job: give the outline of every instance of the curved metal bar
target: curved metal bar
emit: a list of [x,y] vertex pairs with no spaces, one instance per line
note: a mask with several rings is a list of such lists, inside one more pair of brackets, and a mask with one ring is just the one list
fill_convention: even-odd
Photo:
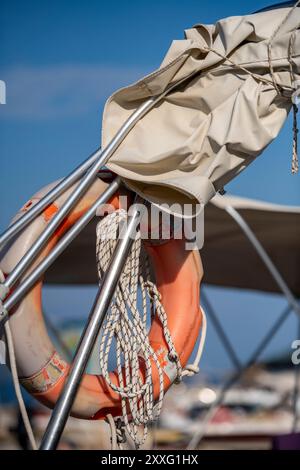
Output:
[[0,248],[4,246],[10,239],[18,233],[26,226],[37,216],[50,204],[74,183],[79,179],[96,160],[97,156],[95,152],[91,156],[60,182],[53,188],[38,202],[34,205],[21,217],[15,222],[10,225],[0,236]]
[[36,258],[59,225],[88,189],[96,177],[98,172],[107,162],[137,122],[145,115],[169,93],[183,83],[190,80],[200,72],[197,69],[195,72],[173,84],[159,95],[150,98],[146,101],[135,111],[132,114],[123,125],[108,145],[102,152],[100,148],[93,156],[95,162],[90,168],[69,197],[51,220],[45,230],[10,273],[3,284],[3,292],[10,290],[22,275],[30,266]]
[[202,422],[202,426],[200,430],[195,432],[192,438],[188,444],[187,449],[192,450],[197,448],[207,432],[207,427],[215,413],[224,400],[225,397],[229,389],[240,380],[243,375],[248,369],[254,365],[257,360],[261,355],[276,333],[279,330],[286,320],[291,312],[292,309],[289,304],[286,308],[275,322],[271,328],[263,338],[252,354],[247,363],[229,377],[222,386],[216,398],[207,411],[203,421]]
[[137,198],[133,207],[132,212],[128,219],[126,230],[118,241],[109,266],[104,275],[102,283],[100,287],[90,314],[88,322],[82,336],[62,392],[55,406],[40,446],[40,450],[52,450],[56,448],[68,418],[91,353],[108,309],[125,263],[131,246],[135,238],[136,230],[139,224],[142,213],[141,204],[137,204],[139,198]]
[[250,242],[264,263],[266,267],[282,292],[285,296],[289,304],[296,313],[300,316],[300,306],[297,301],[287,284],[271,259],[247,223],[237,210],[230,206],[226,206],[225,209],[228,214],[232,217],[242,230],[247,238]]
[[142,105],[132,114],[109,144],[103,151],[99,150],[95,152],[95,162],[87,172],[72,193],[51,220],[44,231],[14,268],[6,279],[3,285],[5,289],[11,289],[26,270],[36,258],[60,224],[85,193],[96,177],[97,173],[115,151],[139,119],[146,114],[146,112],[154,106],[156,99],[152,97]]
[[3,316],[1,320],[5,319],[7,316],[9,311],[21,300],[59,256],[84,228],[96,214],[97,209],[101,204],[105,204],[115,193],[121,184],[120,178],[116,178],[91,207],[76,223],[57,244],[51,251],[35,268],[12,293],[3,304]]

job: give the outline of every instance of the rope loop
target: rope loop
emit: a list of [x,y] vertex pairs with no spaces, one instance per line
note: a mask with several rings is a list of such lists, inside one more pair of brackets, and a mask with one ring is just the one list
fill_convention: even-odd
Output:
[[152,281],[148,280],[144,283],[144,286],[147,290],[149,296],[152,301],[157,302],[161,302],[162,298],[162,297],[156,286]]
[[[190,375],[199,370],[198,363],[191,367],[188,371],[183,370],[168,327],[167,315],[161,302],[162,298],[151,276],[150,263],[143,248],[139,231],[134,241],[118,283],[112,302],[104,323],[99,348],[99,363],[101,372],[107,383],[121,397],[122,419],[117,421],[107,415],[112,434],[112,447],[123,443],[125,430],[138,448],[145,442],[149,424],[158,418],[161,411],[164,395],[164,380],[163,371],[156,353],[150,344],[148,335],[149,319],[153,319],[153,311],[161,324],[165,340],[168,347],[169,360],[175,362],[177,369],[177,376],[175,383],[181,381],[186,372]],[[96,233],[97,237],[96,250],[98,275],[100,281],[108,266],[116,245],[119,226],[127,217],[127,213],[123,210],[118,210],[104,218],[98,223]],[[118,385],[111,382],[108,367],[109,358],[111,350],[115,352],[117,367]],[[154,365],[158,372],[159,388],[158,400],[154,401],[152,376],[152,369]],[[144,379],[140,371],[140,364],[142,360],[144,368]],[[196,359],[200,362],[199,352]]]

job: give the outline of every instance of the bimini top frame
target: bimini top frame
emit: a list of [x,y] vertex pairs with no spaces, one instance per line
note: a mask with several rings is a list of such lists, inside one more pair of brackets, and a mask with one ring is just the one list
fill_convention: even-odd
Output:
[[[105,149],[97,149],[91,156],[64,179],[25,214],[0,235],[0,247],[4,245],[40,214],[43,210],[74,183],[79,181],[76,187],[49,223],[41,235],[18,263],[0,286],[0,320],[8,321],[8,314],[12,307],[34,286],[38,279],[83,228],[95,214],[98,205],[107,201],[121,184],[118,178],[106,191],[91,208],[60,241],[52,251],[20,284],[13,294],[6,299],[7,295],[21,277],[31,266],[59,225],[86,192],[97,176],[99,171],[114,153],[118,147],[138,121],[175,88],[199,73],[198,71],[193,74],[179,81],[168,88],[161,94],[145,101],[128,119]],[[99,289],[86,326],[82,335],[67,379],[60,397],[55,407],[47,428],[40,448],[46,450],[55,449],[63,431],[94,344],[111,301],[133,239],[132,235],[138,226],[142,211],[135,209],[132,214],[124,235],[118,242],[108,270]],[[289,292],[281,285],[283,292],[288,298],[289,304],[299,313],[298,303]],[[247,233],[246,234],[261,257],[262,252]],[[280,4],[270,8],[279,8]]]
[[[12,307],[25,296],[28,291],[32,288],[40,277],[69,244],[87,224],[95,214],[98,206],[106,202],[118,188],[121,180],[116,179],[90,209],[70,230],[43,261],[23,280],[10,297],[6,298],[10,290],[30,267],[59,225],[86,192],[97,176],[98,172],[105,164],[138,121],[167,95],[181,84],[190,80],[198,71],[172,85],[159,95],[152,97],[143,103],[126,121],[106,148],[97,150],[81,165],[74,170],[16,222],[9,227],[0,237],[0,247],[4,245],[40,214],[43,210],[74,183],[81,178],[76,187],[49,223],[41,235],[33,244],[0,286],[0,320],[8,322],[8,314]],[[115,251],[98,293],[86,326],[82,335],[67,379],[60,397],[56,404],[40,447],[46,450],[55,449],[59,441],[67,420],[93,347],[111,301],[133,239],[132,235],[136,230],[141,216],[140,209],[134,209],[124,234],[118,241]]]
[[[247,362],[243,365],[240,361],[230,340],[224,330],[210,302],[202,288],[201,296],[203,305],[208,316],[211,320],[222,343],[235,369],[233,373],[224,383],[214,401],[210,406],[203,420],[201,428],[193,436],[189,443],[188,448],[193,449],[197,448],[204,437],[208,426],[219,407],[223,402],[227,392],[233,385],[237,383],[249,368],[253,366],[264,351],[272,339],[293,310],[298,318],[298,330],[300,333],[300,306],[298,301],[291,291],[281,274],[264,248],[241,214],[232,205],[226,205],[225,209],[229,216],[233,218],[255,250],[279,288],[282,293],[287,300],[288,304],[279,317],[267,332],[254,351]],[[298,415],[297,402],[299,395],[298,384],[299,366],[295,366],[295,372],[294,407],[293,432],[297,430]]]

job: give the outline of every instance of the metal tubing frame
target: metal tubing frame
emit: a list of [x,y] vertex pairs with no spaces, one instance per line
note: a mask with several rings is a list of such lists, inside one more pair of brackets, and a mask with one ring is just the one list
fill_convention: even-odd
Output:
[[225,207],[226,212],[232,217],[239,226],[244,233],[247,238],[250,242],[270,273],[273,278],[280,289],[286,298],[289,304],[294,311],[300,316],[300,306],[297,301],[287,284],[280,273],[267,253],[264,248],[255,235],[245,220],[236,209],[229,205]]
[[221,323],[218,318],[213,307],[206,294],[204,288],[201,291],[201,304],[203,304],[206,312],[208,316],[211,320],[214,326],[216,332],[220,340],[223,345],[226,352],[231,361],[233,366],[238,370],[242,367],[242,365],[239,359],[231,342],[223,328]]
[[0,236],[0,248],[4,246],[10,239],[18,233],[26,226],[37,216],[50,204],[74,183],[79,179],[96,160],[97,155],[94,152],[90,157],[74,170],[66,177],[61,181],[53,188],[39,201],[35,204],[25,213],[16,221],[9,226]]
[[100,287],[90,314],[88,322],[82,335],[68,376],[62,391],[53,411],[41,443],[40,450],[52,450],[56,448],[68,418],[91,353],[105,317],[106,312],[110,305],[116,287],[137,230],[143,210],[140,205],[134,204],[132,207],[132,212],[128,219],[128,223],[124,232],[118,241],[109,266],[105,273]]
[[[173,84],[159,95],[151,97],[140,106],[126,121],[109,144],[103,151],[99,148],[91,157],[54,188],[26,214],[1,235],[0,239],[2,246],[38,215],[49,203],[53,202],[56,197],[61,194],[86,171],[85,175],[71,194],[53,218],[45,230],[14,268],[1,286],[1,297],[0,301],[1,307],[0,315],[6,316],[7,310],[21,298],[35,283],[38,278],[64,249],[80,230],[76,231],[82,223],[83,216],[56,247],[25,280],[19,288],[3,303],[7,291],[11,288],[34,261],[51,236],[59,225],[88,189],[92,183],[101,167],[106,163],[137,122],[169,93],[180,85],[190,80],[200,72],[197,71]],[[84,371],[95,341],[105,316],[105,308],[108,308],[132,242],[129,231],[134,229],[132,224],[136,222],[137,212],[130,219],[130,224],[127,229],[125,238],[119,240],[109,268],[99,291],[88,323],[85,329],[73,361],[67,381],[52,415],[44,437],[42,443],[41,449],[48,449],[55,448],[62,433],[74,400]]]
[[106,203],[115,193],[120,186],[121,182],[119,178],[116,178],[90,208],[76,223],[56,245],[51,251],[22,282],[12,293],[3,304],[3,315],[2,319],[6,318],[9,312],[27,293],[31,289],[50,266],[84,228],[90,221],[94,217],[99,206]]
[[196,448],[204,437],[206,432],[206,428],[218,408],[222,403],[228,390],[237,382],[238,382],[245,372],[254,364],[270,342],[274,336],[281,327],[292,311],[291,305],[288,305],[267,333],[260,342],[246,363],[240,369],[235,372],[226,380],[214,402],[210,406],[204,418],[204,428],[194,434],[188,445],[187,449],[191,450]]
[[122,127],[106,148],[102,151],[100,150],[96,151],[96,162],[90,168],[74,190],[51,220],[41,235],[33,244],[7,277],[2,286],[6,289],[11,289],[18,280],[35,259],[43,248],[58,226],[82,197],[95,179],[98,172],[107,161],[127,135],[138,120],[153,106],[155,100],[154,98],[147,101],[135,111]]
[[[221,404],[224,399],[226,392],[239,380],[246,370],[254,364],[263,351],[290,313],[293,310],[298,316],[300,319],[300,305],[271,259],[245,220],[237,210],[229,205],[225,207],[226,212],[231,216],[241,229],[246,237],[252,245],[268,270],[288,302],[288,306],[266,335],[245,365],[244,365],[226,381],[221,390],[219,395],[210,407],[204,420],[206,425],[209,424],[211,417],[211,412],[217,408]],[[188,448],[192,449],[198,446],[205,434],[206,429],[196,432],[189,443]],[[297,416],[295,413],[294,426],[297,424]],[[295,388],[297,395],[298,393],[297,384],[296,382]],[[297,377],[297,369],[295,374]]]
[[9,291],[37,257],[51,236],[59,225],[88,189],[96,177],[98,172],[107,162],[137,122],[145,115],[169,93],[183,83],[190,80],[200,72],[195,70],[195,72],[173,84],[159,95],[151,97],[146,101],[135,111],[132,114],[121,127],[114,137],[104,150],[99,149],[92,155],[88,161],[95,160],[74,190],[51,220],[44,231],[34,243],[7,277],[2,285],[2,296],[5,296],[5,292]]
[[[45,207],[52,202],[82,176],[86,172],[84,176],[76,188],[68,198],[41,235],[15,267],[3,284],[5,289],[10,289],[33,262],[58,226],[91,185],[101,167],[105,164],[137,122],[165,96],[180,84],[190,79],[199,72],[196,72],[174,84],[159,96],[150,98],[134,112],[124,124],[109,144],[103,151],[99,148],[82,164],[59,183],[25,214],[0,235],[0,247],[3,245],[42,212]],[[109,268],[106,273],[94,304],[89,321],[81,338],[67,381],[51,417],[41,445],[41,449],[52,449],[56,447],[67,420],[89,357],[105,316],[105,312],[109,306],[116,286],[132,242],[132,234],[136,227],[141,212],[136,210],[130,219],[125,238],[119,240]],[[3,305],[4,311],[8,311],[19,300],[23,297],[45,271],[88,222],[101,202],[97,201],[97,207],[93,206],[74,226],[54,249],[25,280]],[[240,227],[259,255],[277,284],[287,299],[289,304],[296,313],[300,316],[300,306],[279,272],[248,225],[239,213],[231,205],[224,208]]]

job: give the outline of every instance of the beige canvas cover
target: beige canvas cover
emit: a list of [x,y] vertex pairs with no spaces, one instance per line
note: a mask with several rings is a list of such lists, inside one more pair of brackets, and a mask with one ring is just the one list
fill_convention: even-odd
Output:
[[[212,25],[199,24],[185,31],[185,39],[173,41],[159,69],[132,85],[117,91],[108,99],[104,111],[102,130],[102,147],[106,146],[127,118],[148,98],[159,94],[172,84],[199,71],[197,75],[171,93],[142,119],[136,125],[111,158],[107,166],[122,177],[129,186],[149,200],[156,203],[193,202],[207,203],[228,182],[248,166],[278,134],[292,106],[291,95],[299,85],[300,63],[300,9],[283,8],[250,15],[225,18]],[[268,53],[268,42],[290,11],[289,16],[272,40],[271,57],[274,74],[270,74],[270,63]],[[282,150],[287,154],[287,171],[289,171],[291,146]],[[274,85],[274,78],[279,86],[278,91]]]

